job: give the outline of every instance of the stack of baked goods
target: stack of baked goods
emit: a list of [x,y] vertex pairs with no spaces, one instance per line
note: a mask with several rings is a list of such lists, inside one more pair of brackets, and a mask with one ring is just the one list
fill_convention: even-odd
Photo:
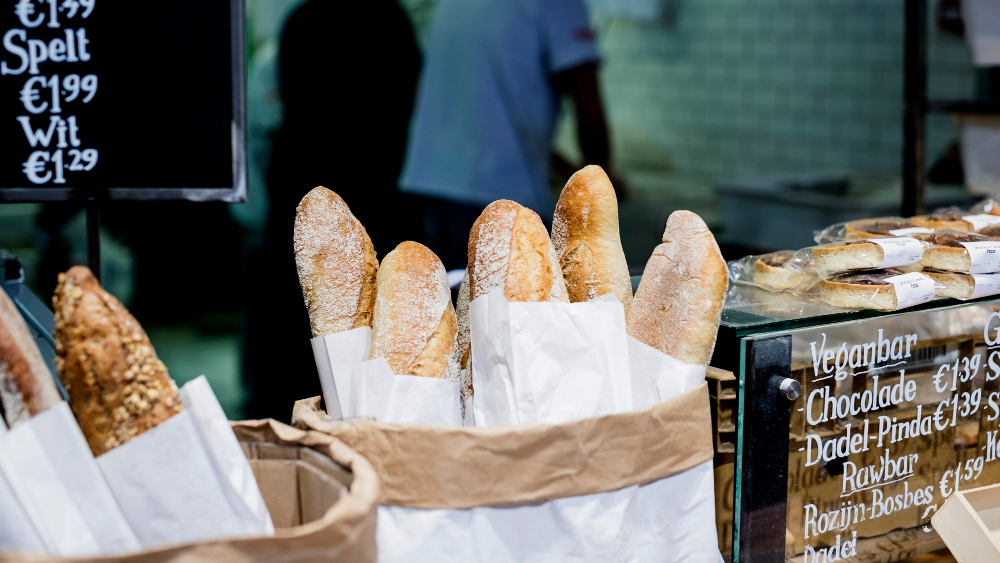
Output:
[[730,264],[730,276],[736,283],[753,285],[772,292],[786,292],[798,298],[815,296],[831,305],[852,309],[892,310],[918,304],[934,298],[974,298],[1000,293],[1000,207],[987,200],[968,211],[950,209],[911,218],[889,217],[856,220],[835,225],[816,233],[817,246],[797,251],[782,251],[741,259]]
[[56,367],[69,401],[65,403],[23,319],[5,293],[0,290],[0,403],[10,433],[0,443],[0,475],[0,498],[6,490],[14,500],[0,503],[0,514],[8,507],[19,506],[27,513],[37,545],[7,545],[0,540],[0,550],[10,547],[63,556],[105,555],[211,538],[274,534],[271,522],[255,484],[234,488],[232,475],[250,475],[249,463],[231,455],[240,448],[212,392],[202,377],[179,391],[140,325],[116,298],[104,290],[87,267],[75,267],[60,275],[54,297]]
[[[487,206],[470,231],[468,267],[453,305],[443,264],[429,249],[415,242],[404,242],[377,263],[363,228],[338,195],[318,186],[300,204],[296,221],[295,251],[304,298],[313,327],[317,365],[329,374],[346,417],[371,415],[379,409],[373,402],[412,403],[414,398],[375,397],[370,376],[371,361],[384,359],[393,375],[447,381],[465,409],[464,424],[484,424],[470,416],[470,405],[494,404],[502,399],[490,386],[481,388],[489,370],[504,363],[509,374],[529,365],[538,387],[550,389],[553,398],[587,386],[559,374],[575,361],[586,361],[567,350],[579,344],[582,354],[598,354],[601,366],[625,365],[624,369],[609,367],[595,375],[608,390],[616,384],[609,380],[628,376],[629,337],[684,365],[705,367],[713,349],[728,280],[725,263],[710,230],[696,214],[681,210],[671,215],[660,244],[650,258],[638,290],[634,296],[619,233],[617,200],[611,182],[600,167],[590,166],[576,173],[565,186],[555,210],[551,236],[537,213],[512,201],[500,200]],[[360,338],[351,343],[335,335],[370,330],[370,346]],[[535,350],[528,352],[517,347],[531,332]],[[497,324],[495,307],[502,305],[509,321]],[[559,323],[577,323],[574,335],[556,328]],[[490,347],[502,339],[511,345],[507,352],[492,354],[504,346]],[[353,348],[350,354],[330,354],[342,346]],[[546,344],[546,334],[564,341]],[[511,391],[510,401],[525,400]],[[326,339],[324,347],[316,346],[316,338]],[[329,406],[333,394],[324,392]],[[336,324],[323,319],[342,319]]]

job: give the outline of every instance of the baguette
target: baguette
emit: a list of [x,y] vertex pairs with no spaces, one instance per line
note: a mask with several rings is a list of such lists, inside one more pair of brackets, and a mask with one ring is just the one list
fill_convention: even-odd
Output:
[[469,241],[469,279],[470,301],[497,289],[502,289],[507,301],[520,302],[569,301],[564,280],[558,265],[558,258],[542,221],[535,212],[509,200],[498,200],[487,207],[473,225]]
[[58,404],[62,400],[56,387],[52,376],[25,322],[5,291],[0,288],[0,400],[8,427],[14,427]]
[[398,246],[383,259],[378,278],[377,295],[374,308],[371,358],[385,358],[394,374],[441,378],[445,376],[456,347],[457,323],[446,272],[442,263],[434,253],[420,243],[405,241]]
[[563,188],[555,210],[552,226],[552,239],[571,303],[587,301],[611,292],[623,305],[627,316],[633,298],[630,278],[627,264],[620,240],[617,198],[609,178],[600,166],[590,165],[575,173]]
[[457,299],[456,309],[457,327],[456,348],[452,362],[460,371],[459,376],[463,399],[470,397],[474,394],[471,372],[470,360],[471,352],[471,336],[469,314],[469,276],[467,270],[461,282]]
[[627,318],[627,331],[630,336],[683,362],[696,365],[707,365],[713,351],[721,317],[721,311],[728,283],[728,274],[725,262],[713,235],[699,216],[691,211],[676,211],[670,215],[662,238],[663,244],[658,245],[648,261]]
[[77,266],[59,276],[53,302],[55,318],[56,363],[60,378],[69,395],[70,406],[95,456],[100,455],[155,427],[181,411],[183,407],[175,384],[158,358],[146,334],[140,325],[118,300],[104,290],[88,268]]
[[372,243],[361,223],[356,219],[344,201],[335,192],[323,187],[316,187],[303,197],[297,208],[294,229],[294,249],[300,285],[309,315],[313,336],[318,337],[371,325],[375,297],[378,263]]

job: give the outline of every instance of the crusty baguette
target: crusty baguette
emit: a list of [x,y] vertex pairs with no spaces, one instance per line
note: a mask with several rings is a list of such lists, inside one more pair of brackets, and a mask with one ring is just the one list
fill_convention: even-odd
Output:
[[100,284],[87,267],[77,266],[59,276],[53,302],[55,321],[56,360],[60,378],[69,394],[70,406],[95,456],[102,454],[153,428],[181,411],[182,404],[175,384],[158,358],[145,332],[135,319],[116,298],[101,288]]
[[620,240],[617,198],[609,178],[600,166],[590,165],[575,173],[564,187],[556,206],[552,224],[552,238],[571,303],[586,301],[611,292],[623,305],[627,316],[633,297],[627,263]]
[[502,289],[507,300],[525,302],[563,301],[568,302],[564,281],[560,272],[553,270],[553,261],[558,262],[547,232],[540,218],[535,212],[509,200],[498,200],[489,205],[475,222],[470,233],[469,252],[470,301],[497,289]]
[[456,347],[452,362],[460,371],[459,375],[463,399],[466,399],[474,394],[470,365],[471,353],[471,337],[469,313],[470,292],[469,287],[469,275],[467,270],[461,282],[457,298],[456,309],[457,328]]
[[630,336],[683,362],[696,365],[707,365],[712,355],[721,317],[721,311],[728,283],[728,274],[725,262],[713,235],[699,216],[691,211],[675,211],[668,219],[661,244],[656,247],[647,263],[627,319],[627,331]]
[[372,243],[361,223],[355,218],[346,204],[335,192],[323,187],[316,187],[303,197],[297,208],[294,229],[294,249],[299,278],[314,337],[324,336],[364,326],[371,326],[375,297],[378,262]]
[[0,288],[0,399],[8,427],[13,427],[46,410],[59,403],[61,399],[51,374],[26,324],[14,304],[4,291]]
[[420,243],[405,241],[384,257],[378,276],[378,287],[374,310],[371,358],[385,358],[394,374],[443,378],[456,348],[457,323],[446,272],[442,263],[434,253]]

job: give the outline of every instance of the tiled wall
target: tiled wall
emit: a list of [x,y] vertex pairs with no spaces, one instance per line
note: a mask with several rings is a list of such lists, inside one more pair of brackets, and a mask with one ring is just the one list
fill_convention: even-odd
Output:
[[[596,13],[593,18],[605,59],[601,79],[612,126],[616,161],[639,198],[684,201],[702,206],[706,215],[712,215],[712,186],[717,180],[770,174],[854,171],[899,173],[902,146],[903,0],[680,0],[673,25],[627,20]],[[974,75],[966,45],[963,39],[942,35],[932,26],[929,52],[931,96],[968,98],[974,91]],[[929,121],[928,154],[935,157],[956,135],[947,117],[934,117]],[[571,123],[564,122],[557,144],[568,152],[573,151]]]

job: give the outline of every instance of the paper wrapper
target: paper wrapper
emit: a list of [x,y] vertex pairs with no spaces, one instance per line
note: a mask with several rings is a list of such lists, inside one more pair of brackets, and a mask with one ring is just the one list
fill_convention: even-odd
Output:
[[62,402],[54,407],[33,417],[10,432],[11,459],[20,477],[29,501],[41,518],[42,524],[55,545],[53,553],[64,556],[80,556],[134,552],[140,550],[140,544],[115,500],[67,403]]
[[297,402],[292,422],[300,427],[321,430],[358,449],[374,466],[383,483],[379,520],[379,560],[385,562],[564,561],[615,561],[718,562],[712,467],[713,449],[707,387],[703,385],[639,411],[583,419],[556,425],[538,424],[483,428],[454,428],[392,424],[369,421],[333,424],[318,410],[318,398]]
[[[178,546],[124,556],[73,559],[73,563],[311,563],[317,561],[340,563],[374,563],[376,559],[375,531],[376,525],[376,505],[379,494],[378,479],[370,464],[356,452],[329,436],[321,433],[298,430],[271,420],[232,423],[233,428],[252,466],[264,498],[271,511],[284,516],[274,537],[222,540]],[[65,559],[0,554],[0,563],[61,562]]]
[[352,370],[369,358],[372,332],[370,327],[361,327],[339,333],[315,338],[311,340],[324,397],[331,417],[336,419],[357,417],[350,409]]
[[630,382],[624,312],[622,305],[612,298],[603,298],[584,303],[508,303],[500,289],[475,299],[470,305],[471,353],[474,394],[473,399],[474,423],[479,426],[497,426],[528,423],[559,423],[585,417],[631,411],[632,393]]
[[4,421],[0,418],[0,508],[0,553],[15,552],[41,554],[55,551],[55,545],[47,533],[44,533],[41,517],[34,511],[14,468],[8,440],[8,433]]
[[[229,479],[245,469],[224,471],[225,463],[218,466],[216,460],[232,461],[225,451],[225,440],[219,439],[213,425],[201,426],[206,421],[211,421],[213,409],[205,406],[217,401],[205,381],[183,387],[182,396],[186,397],[185,410],[150,430],[97,458],[98,463],[127,520],[144,548],[213,539],[264,535],[273,532],[245,502]],[[213,436],[211,440],[203,440],[201,436]],[[221,451],[211,453],[215,447],[221,447]]]
[[354,366],[351,387],[351,414],[358,418],[372,418],[387,422],[419,424],[443,424],[460,427],[463,423],[459,384],[448,380],[407,375],[394,375],[385,359],[379,358]]

